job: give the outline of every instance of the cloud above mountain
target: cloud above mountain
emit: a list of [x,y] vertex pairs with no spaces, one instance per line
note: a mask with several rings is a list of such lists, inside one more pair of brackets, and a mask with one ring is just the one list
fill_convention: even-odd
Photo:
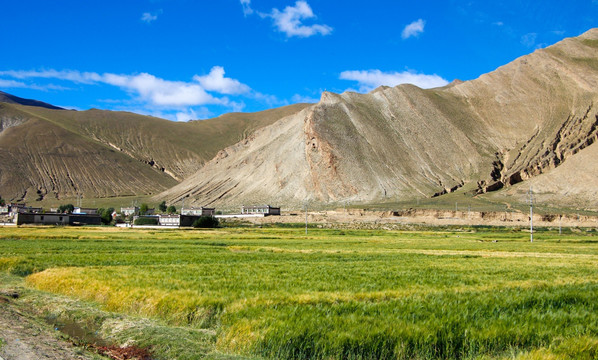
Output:
[[[117,87],[129,94],[133,102],[141,104],[156,111],[176,111],[170,116],[165,116],[174,120],[189,119],[194,115],[202,112],[189,107],[208,105],[222,105],[234,111],[241,111],[244,105],[242,101],[233,101],[227,96],[242,96],[259,100],[270,96],[254,91],[247,85],[234,78],[226,77],[224,67],[214,65],[208,74],[193,76],[191,81],[179,81],[167,80],[148,73],[126,74],[83,72],[76,70],[16,70],[0,71],[0,84],[4,87],[12,87],[40,89],[39,85],[27,82],[31,79],[50,79],[78,84],[93,85],[99,85],[103,84]],[[65,88],[55,85],[46,85],[46,88],[58,90]],[[267,101],[276,103],[277,99]]]
[[383,72],[380,70],[374,69],[376,70],[358,70],[344,71],[341,73],[339,79],[346,80],[356,81],[358,84],[360,92],[368,92],[380,86],[394,86],[407,83],[415,85],[421,88],[431,88],[443,86],[449,83],[447,80],[436,74],[430,75],[417,73],[412,71],[396,72]]

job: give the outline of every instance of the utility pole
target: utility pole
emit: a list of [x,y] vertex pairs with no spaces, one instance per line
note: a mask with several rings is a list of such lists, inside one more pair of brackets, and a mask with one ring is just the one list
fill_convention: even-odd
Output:
[[306,200],[304,204],[305,212],[305,235],[309,234],[308,233],[308,203]]
[[530,207],[530,242],[533,242],[533,200],[534,202],[533,196],[533,192],[532,187],[530,184],[530,189],[528,193],[529,194],[529,198],[528,200]]

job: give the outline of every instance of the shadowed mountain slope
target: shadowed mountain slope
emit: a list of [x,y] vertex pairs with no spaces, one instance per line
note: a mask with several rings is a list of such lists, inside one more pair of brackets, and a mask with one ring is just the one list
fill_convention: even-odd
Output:
[[31,106],[41,107],[50,109],[61,110],[62,108],[46,103],[39,101],[30,99],[26,99],[22,98],[0,91],[0,102],[16,104]]
[[[369,94],[344,93],[339,95],[324,92],[320,102],[257,131],[250,137],[222,151],[191,177],[157,197],[173,201],[188,197],[190,202],[203,205],[237,205],[241,203],[269,202],[275,204],[298,205],[307,200],[320,203],[363,202],[436,196],[453,191],[465,185],[478,193],[497,190],[553,170],[593,143],[597,137],[598,108],[598,30],[594,29],[577,38],[566,39],[551,47],[536,51],[475,80],[451,84],[442,88],[423,90],[411,85],[379,88]],[[568,187],[584,186],[573,182]]]

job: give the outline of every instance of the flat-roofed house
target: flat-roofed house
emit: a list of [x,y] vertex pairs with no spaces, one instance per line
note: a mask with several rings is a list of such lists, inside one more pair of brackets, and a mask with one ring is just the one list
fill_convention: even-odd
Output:
[[50,213],[41,213],[21,212],[16,215],[15,223],[18,225],[28,224],[49,225],[101,225],[101,218],[99,215],[89,214],[72,214]]
[[191,207],[193,208],[189,208],[181,209],[181,215],[206,216],[213,216],[215,213],[215,208],[199,207],[200,208]]
[[9,205],[9,212],[11,215],[15,215],[15,214],[28,212],[29,213],[41,213],[44,209],[40,207],[34,207],[28,206],[24,203],[13,203]]
[[180,226],[180,215],[161,215],[163,214],[159,215],[159,225],[164,226],[176,226],[176,227]]
[[135,206],[136,207],[121,207],[121,213],[126,216],[135,215],[137,215],[139,212],[139,207]]
[[262,214],[266,216],[271,215],[279,215],[281,214],[280,209],[280,207],[273,207],[269,205],[259,205],[247,206],[243,205],[241,209],[242,214]]
[[96,214],[98,213],[98,209],[96,208],[91,208],[75,207],[73,211],[73,214]]

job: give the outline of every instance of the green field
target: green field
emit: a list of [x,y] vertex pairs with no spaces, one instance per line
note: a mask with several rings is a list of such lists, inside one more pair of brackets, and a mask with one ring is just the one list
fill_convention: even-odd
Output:
[[[97,332],[105,339],[123,342],[131,339],[144,346],[150,346],[157,358],[346,359],[598,359],[598,234],[592,230],[538,231],[532,244],[526,231],[506,228],[455,228],[408,231],[338,230],[310,229],[308,236],[299,228],[226,228],[211,230],[141,230],[106,228],[0,228],[0,268],[4,281],[19,282],[15,276],[25,276],[27,286],[40,295],[31,303],[45,310],[45,315],[70,319]],[[92,302],[66,300],[39,290]]]

